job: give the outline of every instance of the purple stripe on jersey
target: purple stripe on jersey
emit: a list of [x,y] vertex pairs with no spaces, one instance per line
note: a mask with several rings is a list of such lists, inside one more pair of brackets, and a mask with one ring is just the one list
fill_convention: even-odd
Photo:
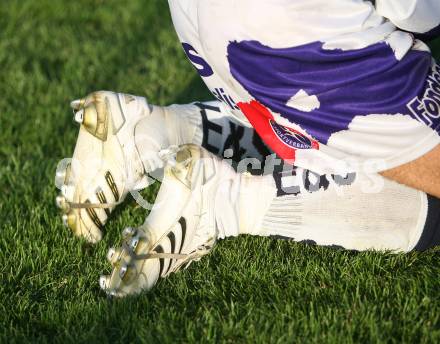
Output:
[[[355,116],[374,114],[407,114],[417,118],[407,108],[408,103],[423,92],[432,63],[432,58],[429,52],[411,51],[400,61],[397,60],[390,46],[385,43],[378,43],[363,49],[346,51],[340,50],[324,50],[323,43],[318,42],[291,48],[274,49],[255,41],[234,42],[228,45],[228,57],[231,74],[254,98],[272,111],[299,125],[320,142],[326,143],[332,134],[346,129]],[[288,101],[301,90],[317,97],[320,103],[320,107],[310,112],[306,112],[287,106]]]

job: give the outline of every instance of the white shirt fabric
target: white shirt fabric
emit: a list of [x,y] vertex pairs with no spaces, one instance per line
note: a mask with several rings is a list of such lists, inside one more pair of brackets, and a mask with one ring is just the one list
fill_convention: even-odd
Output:
[[398,29],[426,34],[440,25],[440,0],[378,0],[375,7],[370,1],[350,0],[169,0],[173,22],[186,54],[215,97],[227,105],[239,121],[251,124],[266,143],[282,158],[300,167],[323,173],[337,173],[357,171],[377,172],[392,168],[420,157],[440,143],[440,67],[432,58],[429,48],[412,34]]

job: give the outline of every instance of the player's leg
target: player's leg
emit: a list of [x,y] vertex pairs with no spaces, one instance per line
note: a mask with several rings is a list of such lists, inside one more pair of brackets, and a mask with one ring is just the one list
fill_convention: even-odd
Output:
[[[313,192],[304,192],[291,195],[294,184],[288,175],[275,174],[273,180],[268,177],[261,177],[261,183],[267,187],[276,189],[276,196],[268,207],[257,209],[253,216],[250,211],[246,221],[243,216],[244,228],[240,230],[253,235],[272,236],[326,246],[334,246],[351,250],[389,250],[399,252],[406,252],[416,249],[422,251],[440,244],[439,200],[422,192],[383,178],[378,175],[369,176],[358,173],[355,177],[349,176],[344,180],[330,180],[330,183],[317,176],[317,181]],[[257,206],[252,200],[261,190],[263,186],[256,186],[255,177],[250,178],[245,176],[242,180],[242,190],[248,190],[249,195],[242,198],[242,204]],[[255,214],[264,214],[257,222],[261,226],[255,225]],[[373,192],[372,184],[382,185]],[[290,221],[285,221],[290,217]]]
[[436,197],[440,198],[440,146],[438,146],[421,157],[408,163],[381,173],[384,176],[397,182],[425,192]]
[[[236,120],[228,109],[220,101],[212,101],[208,102],[196,102],[191,104],[181,105],[176,104],[165,107],[160,107],[155,116],[151,116],[140,121],[136,129],[136,145],[146,166],[150,165],[149,160],[150,152],[156,151],[161,148],[188,143],[192,143],[203,147],[213,154],[230,159],[237,163],[246,158],[254,158],[262,162],[272,153],[266,146],[253,128],[240,123]],[[189,121],[192,125],[188,127]],[[151,171],[152,168],[145,167]]]
[[75,234],[95,243],[101,239],[103,229],[109,216],[116,206],[122,202],[130,191],[145,188],[148,184],[146,175],[162,166],[163,162],[159,152],[171,145],[181,145],[187,143],[202,145],[216,154],[223,154],[224,150],[234,152],[228,156],[238,160],[242,157],[252,156],[262,160],[264,156],[269,153],[252,129],[241,126],[232,119],[229,113],[219,101],[184,105],[173,105],[166,107],[155,106],[148,104],[145,98],[111,92],[95,92],[83,99],[71,102],[75,113],[75,121],[80,123],[80,130],[72,160],[67,158],[61,162],[57,170],[56,184],[61,190],[61,194],[57,198],[57,203],[64,213],[63,221]]
[[[62,191],[63,196],[58,198],[58,202],[65,212],[64,219],[77,235],[81,235],[92,242],[100,239],[102,228],[115,205],[121,202],[131,189],[145,187],[143,176],[164,164],[157,152],[170,146],[191,143],[201,145],[217,155],[231,157],[237,162],[243,158],[252,157],[262,162],[270,152],[252,128],[241,125],[234,120],[227,109],[219,102],[198,103],[186,105],[174,105],[167,107],[148,106],[144,98],[125,95],[118,95],[111,92],[94,94],[82,101],[72,103],[78,112],[76,116],[79,122],[83,122],[73,160],[76,164],[60,172],[63,186]],[[95,124],[90,118],[104,112],[112,125],[123,122],[115,135],[109,135],[110,139],[103,141],[96,132],[90,133]],[[297,169],[296,173],[301,176],[302,184],[296,188],[311,192],[326,186],[326,180],[346,181],[341,177],[327,176],[318,176],[320,184],[316,184],[309,179],[317,177],[310,171]],[[104,99],[106,107],[101,106]]]
[[321,183],[317,180],[313,192],[298,192],[294,179],[302,175],[295,169],[292,174],[256,176],[236,173],[227,162],[194,145],[187,145],[180,148],[174,161],[166,166],[164,179],[155,204],[144,225],[137,229],[126,229],[122,249],[110,249],[108,257],[113,267],[112,275],[100,279],[101,287],[110,295],[123,296],[151,288],[161,278],[209,252],[216,240],[243,234],[280,237],[300,241],[313,242],[320,245],[336,246],[354,250],[389,250],[405,252],[415,249],[425,249],[439,242],[438,207],[439,203],[428,203],[426,194],[376,176],[383,185],[382,191],[368,194],[372,180],[358,175],[354,181],[352,175],[337,181],[337,188],[331,180]]

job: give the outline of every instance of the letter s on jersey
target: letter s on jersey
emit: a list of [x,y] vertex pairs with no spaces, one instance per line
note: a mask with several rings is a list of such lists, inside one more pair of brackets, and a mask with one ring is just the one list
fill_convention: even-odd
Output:
[[212,69],[208,63],[201,57],[200,56],[194,47],[187,43],[182,43],[183,48],[187,56],[194,66],[198,72],[202,77],[208,77],[214,74]]

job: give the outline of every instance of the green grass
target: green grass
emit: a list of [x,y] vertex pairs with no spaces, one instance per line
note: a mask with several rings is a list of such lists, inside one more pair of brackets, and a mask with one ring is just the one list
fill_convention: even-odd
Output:
[[440,262],[437,250],[421,254],[395,255],[372,253],[353,253],[261,238],[242,238],[221,242],[210,255],[186,270],[161,281],[154,290],[139,297],[109,301],[99,289],[97,281],[100,274],[110,272],[104,257],[108,248],[117,243],[123,226],[141,224],[146,214],[131,201],[110,221],[104,241],[92,247],[74,238],[62,225],[54,200],[57,193],[52,180],[58,159],[71,156],[77,133],[67,104],[71,99],[101,88],[147,96],[152,103],[164,104],[209,99],[209,95],[184,56],[172,27],[166,1],[162,0],[99,1],[1,0],[0,8],[0,342],[54,342],[58,343],[107,342],[268,342],[431,342],[440,343]]

